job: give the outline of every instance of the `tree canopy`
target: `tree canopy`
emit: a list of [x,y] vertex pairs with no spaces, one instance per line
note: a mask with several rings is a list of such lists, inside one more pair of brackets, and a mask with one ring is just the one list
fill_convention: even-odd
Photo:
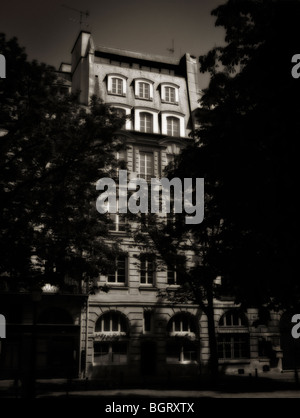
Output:
[[199,114],[200,127],[196,134],[196,144],[186,149],[182,154],[176,174],[181,177],[205,177],[206,203],[204,222],[198,226],[193,226],[192,231],[199,244],[209,242],[203,262],[223,278],[224,291],[229,291],[235,296],[237,301],[249,306],[259,306],[263,305],[289,307],[299,304],[299,280],[297,276],[299,224],[298,183],[298,142],[300,102],[300,82],[292,77],[292,58],[299,50],[297,30],[300,14],[300,2],[275,0],[231,0],[211,11],[216,18],[216,25],[225,27],[226,34],[226,46],[214,48],[205,55],[200,57],[201,71],[211,73],[210,82],[201,99]]
[[116,168],[115,153],[122,145],[118,138],[117,132],[124,122],[115,112],[95,98],[87,108],[78,104],[77,96],[71,94],[59,95],[58,80],[54,68],[35,61],[29,63],[24,49],[19,46],[17,39],[7,40],[3,33],[0,37],[0,50],[7,60],[7,78],[0,80],[0,166],[1,236],[0,240],[1,252],[0,275],[7,278],[11,288],[19,286],[21,281],[25,287],[48,282],[55,284],[62,284],[66,278],[89,281],[96,277],[111,264],[118,251],[117,243],[105,241],[108,219],[96,212],[96,181],[103,176],[113,176]]

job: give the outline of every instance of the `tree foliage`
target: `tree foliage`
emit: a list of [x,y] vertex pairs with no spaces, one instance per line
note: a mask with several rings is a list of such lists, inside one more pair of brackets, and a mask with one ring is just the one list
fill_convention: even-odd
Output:
[[[246,305],[259,306],[266,304],[273,307],[284,307],[297,306],[299,299],[299,281],[297,274],[299,223],[297,151],[298,147],[300,83],[291,74],[293,55],[299,51],[297,28],[300,15],[300,1],[262,0],[230,0],[211,12],[216,18],[216,25],[225,27],[227,44],[223,47],[216,47],[200,59],[202,72],[209,72],[211,76],[209,86],[204,92],[199,113],[200,128],[197,133],[198,140],[195,146],[190,147],[183,153],[179,167],[180,176],[204,177],[206,190],[206,210],[204,223],[193,231],[201,242],[211,241],[206,261],[209,266],[214,267],[223,278],[224,289],[236,296],[236,301]],[[218,230],[218,234],[207,238],[206,231]]]
[[108,219],[96,212],[96,181],[103,176],[113,176],[117,165],[114,157],[115,153],[122,145],[118,138],[117,132],[124,122],[115,112],[94,97],[89,107],[79,106],[76,94],[59,95],[57,76],[53,68],[35,61],[29,62],[24,51],[15,38],[8,41],[3,34],[0,39],[0,51],[7,59],[7,79],[0,79],[0,126],[2,133],[0,140],[0,172],[1,184],[0,188],[1,212],[1,255],[0,274],[9,278],[10,287],[18,286],[22,281],[25,287],[34,283],[43,283],[62,284],[66,278],[89,281],[96,277],[111,264],[118,251],[118,242],[106,242]]

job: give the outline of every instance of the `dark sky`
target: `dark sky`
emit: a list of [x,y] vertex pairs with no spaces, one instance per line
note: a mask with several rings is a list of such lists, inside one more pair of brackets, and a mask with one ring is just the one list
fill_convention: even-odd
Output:
[[[175,51],[173,56],[179,57],[186,52],[198,56],[207,52],[211,47],[224,43],[224,33],[223,28],[215,28],[215,18],[210,15],[211,10],[220,4],[226,3],[224,0],[87,0],[3,0],[0,9],[0,32],[4,32],[8,38],[16,35],[20,44],[25,47],[29,58],[48,63],[58,68],[61,62],[70,62],[70,52],[80,29],[79,19],[80,15],[75,9],[89,12],[88,20],[83,19],[89,26],[84,25],[80,28],[89,30],[92,34],[96,45],[100,45],[162,55],[172,55],[167,49],[172,47],[173,38]],[[70,8],[63,7],[64,4]]]

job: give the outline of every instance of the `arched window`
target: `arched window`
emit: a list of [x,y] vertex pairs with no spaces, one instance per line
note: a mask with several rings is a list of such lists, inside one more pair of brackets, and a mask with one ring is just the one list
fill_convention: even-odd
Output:
[[180,122],[179,118],[171,116],[170,116],[166,118],[167,120],[167,135],[172,136],[180,136]]
[[249,332],[248,327],[248,322],[244,314],[243,314],[237,310],[232,310],[225,313],[220,319],[219,323],[217,339],[218,347],[218,357],[221,359],[234,359],[249,358],[250,354]]
[[161,98],[162,102],[176,104],[178,104],[179,100],[179,86],[175,84],[171,83],[162,83],[161,86]]
[[140,115],[140,131],[143,132],[152,133],[153,131],[153,115],[150,113],[145,112],[141,112]]
[[196,334],[197,330],[196,322],[195,318],[191,315],[187,313],[179,313],[172,317],[168,324],[167,331],[170,333],[192,333]]
[[231,327],[238,326],[242,326],[247,327],[248,325],[247,320],[244,314],[241,313],[236,310],[231,310],[233,311],[229,311],[222,316],[219,322],[219,326]]
[[153,87],[154,81],[143,78],[137,79],[135,79],[134,86],[134,90],[136,99],[151,100],[153,99]]
[[127,333],[128,329],[127,324],[126,317],[119,312],[114,311],[110,311],[100,316],[95,325],[95,332],[108,333]]
[[127,355],[128,343],[126,337],[128,333],[128,326],[126,317],[119,312],[114,311],[110,311],[100,316],[95,325],[95,334],[96,336],[94,342],[94,357],[93,361],[94,365],[105,365],[109,364],[112,365],[125,364],[127,361]]
[[108,74],[107,77],[107,85],[108,93],[111,94],[121,96],[125,96],[126,94],[126,83],[127,77],[126,77],[121,74]]

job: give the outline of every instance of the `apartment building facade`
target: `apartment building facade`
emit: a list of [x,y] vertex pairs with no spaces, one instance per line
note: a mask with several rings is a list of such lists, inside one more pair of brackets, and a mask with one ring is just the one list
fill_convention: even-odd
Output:
[[[156,270],[154,261],[139,258],[141,250],[127,233],[124,221],[117,213],[113,218],[112,234],[118,235],[128,256],[118,260],[116,272],[99,278],[99,284],[108,286],[109,292],[99,292],[89,297],[88,306],[82,318],[82,349],[84,353],[84,375],[88,377],[111,379],[118,382],[154,378],[171,380],[200,375],[206,371],[209,357],[207,318],[198,306],[188,303],[175,305],[158,297],[160,290],[172,291],[177,286],[175,273],[167,268]],[[140,177],[148,180],[153,177],[161,178],[168,163],[191,140],[190,135],[197,126],[197,111],[201,94],[199,83],[200,74],[196,57],[186,54],[180,59],[161,57],[97,46],[89,32],[80,32],[72,51],[72,92],[79,91],[81,104],[87,104],[93,94],[128,117],[122,132],[128,148],[117,157],[126,161],[128,171],[132,177]],[[287,352],[290,342],[290,322],[285,320],[281,313],[273,313],[265,324],[260,324],[257,309],[249,309],[242,314],[231,300],[215,300],[215,322],[218,341],[218,349],[220,369],[226,372],[255,374],[273,369],[280,370],[290,368],[295,355]]]
[[[44,375],[38,371],[47,370],[46,376],[50,378],[56,364],[57,375],[63,375],[64,363],[72,364],[72,377],[100,379],[108,383],[167,382],[196,378],[207,371],[209,356],[209,344],[207,318],[198,306],[191,302],[176,304],[160,296],[160,291],[171,292],[178,287],[176,273],[166,267],[158,269],[154,259],[140,257],[143,250],[128,233],[125,219],[119,214],[113,214],[110,230],[112,236],[118,238],[126,256],[116,259],[116,267],[109,274],[100,276],[97,283],[100,289],[105,286],[108,291],[99,290],[87,297],[82,291],[62,296],[50,284],[44,288],[34,319],[32,313],[32,301],[26,302],[28,315],[19,320],[24,326],[39,327],[42,334],[47,330],[48,335],[36,335],[37,375]],[[200,99],[198,59],[186,53],[180,60],[173,57],[163,57],[104,47],[95,45],[91,32],[81,31],[72,50],[72,63],[61,65],[59,78],[62,91],[79,92],[79,99],[82,105],[88,105],[93,94],[128,117],[120,134],[126,145],[126,150],[118,152],[117,158],[125,160],[130,178],[162,178],[166,165],[192,140],[190,135],[197,126],[197,113]],[[220,370],[229,373],[242,373],[246,374],[265,373],[272,369],[280,371],[299,366],[299,342],[291,337],[291,313],[274,312],[261,324],[258,309],[251,309],[241,312],[231,299],[214,300],[216,330]],[[18,368],[23,350],[18,342],[14,346],[18,353],[12,356],[10,343],[7,339],[0,354],[0,370],[10,371]],[[8,320],[8,334],[18,339],[15,322]]]

